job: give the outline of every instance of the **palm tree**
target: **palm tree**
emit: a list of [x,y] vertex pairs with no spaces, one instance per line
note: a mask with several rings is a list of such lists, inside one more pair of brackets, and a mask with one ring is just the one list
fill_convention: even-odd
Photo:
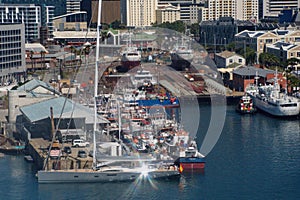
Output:
[[43,50],[40,51],[41,59],[41,69],[44,69],[45,65],[45,56],[46,52]]
[[32,67],[31,69],[32,71],[34,67],[33,64],[33,57],[34,51],[32,50],[31,49],[30,54],[31,63]]

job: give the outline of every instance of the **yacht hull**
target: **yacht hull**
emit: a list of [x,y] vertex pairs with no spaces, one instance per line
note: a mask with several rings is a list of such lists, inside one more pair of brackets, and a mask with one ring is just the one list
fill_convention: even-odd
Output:
[[113,182],[134,181],[137,179],[162,179],[175,178],[180,176],[180,174],[177,170],[165,171],[153,171],[146,173],[131,171],[127,172],[123,171],[116,171],[112,170],[107,172],[100,171],[86,170],[76,170],[72,171],[66,170],[55,170],[51,171],[38,171],[37,177],[39,183],[81,183],[104,182]]

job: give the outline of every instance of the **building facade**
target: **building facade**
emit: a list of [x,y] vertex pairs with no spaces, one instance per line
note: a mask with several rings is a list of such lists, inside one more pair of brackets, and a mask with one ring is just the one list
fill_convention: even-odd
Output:
[[[0,24],[8,24],[21,23],[25,24],[25,38],[26,42],[36,42],[40,40],[40,38],[52,38],[53,32],[53,27],[52,22],[54,14],[54,6],[40,6],[32,4],[21,4],[17,5],[15,4],[0,4]],[[45,27],[46,31],[41,34],[41,27]]]
[[208,0],[207,2],[207,6],[202,8],[201,7],[200,17],[201,21],[213,20],[217,20],[221,17],[231,17],[235,19],[236,20],[251,20],[257,22],[258,20],[258,0]]
[[20,4],[18,5],[27,4],[34,4],[42,6],[51,6],[55,7],[54,12],[54,16],[58,16],[61,15],[66,14],[66,0],[0,0],[0,3],[7,4]]
[[0,84],[3,85],[8,84],[14,81],[24,81],[26,68],[25,57],[25,28],[24,24],[9,24],[5,25],[0,23]]
[[66,0],[66,13],[68,13],[79,12],[80,10],[80,6],[81,0]]
[[165,22],[169,22],[171,23],[180,20],[180,6],[178,3],[177,7],[170,4],[158,4],[156,12],[156,19],[157,24],[160,24]]
[[262,2],[261,0],[263,11],[263,18],[268,17],[277,17],[280,12],[284,9],[286,8],[298,10],[298,9],[300,6],[300,1],[298,0],[263,0]]
[[10,24],[17,23],[21,23],[25,24],[25,38],[26,42],[29,42],[38,40],[40,36],[41,18],[41,10],[40,6],[36,6],[32,4],[25,5],[25,4],[21,5],[3,4],[1,5],[0,6],[0,23],[2,24],[7,23],[5,24],[12,23]]
[[146,0],[142,1],[140,0],[127,0],[126,5],[126,15],[127,13],[126,20],[127,20],[126,25],[129,26],[139,27],[148,26],[156,22],[156,16],[157,0]]

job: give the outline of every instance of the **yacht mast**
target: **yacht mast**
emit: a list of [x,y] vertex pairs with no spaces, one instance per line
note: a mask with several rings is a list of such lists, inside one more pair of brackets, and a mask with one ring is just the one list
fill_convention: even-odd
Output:
[[96,138],[97,120],[97,101],[98,83],[98,72],[100,47],[100,39],[101,21],[101,14],[102,0],[99,0],[98,3],[98,11],[97,28],[97,32],[96,49],[96,53],[95,70],[94,89],[94,117],[93,136],[93,167],[95,170],[96,166]]

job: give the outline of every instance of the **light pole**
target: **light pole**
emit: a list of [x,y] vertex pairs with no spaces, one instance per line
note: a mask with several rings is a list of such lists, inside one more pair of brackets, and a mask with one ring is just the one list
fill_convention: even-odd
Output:
[[225,52],[227,49],[226,45],[227,45],[226,41],[226,37],[224,37],[224,42]]
[[204,46],[206,50],[206,32],[203,31],[202,33],[204,34]]

